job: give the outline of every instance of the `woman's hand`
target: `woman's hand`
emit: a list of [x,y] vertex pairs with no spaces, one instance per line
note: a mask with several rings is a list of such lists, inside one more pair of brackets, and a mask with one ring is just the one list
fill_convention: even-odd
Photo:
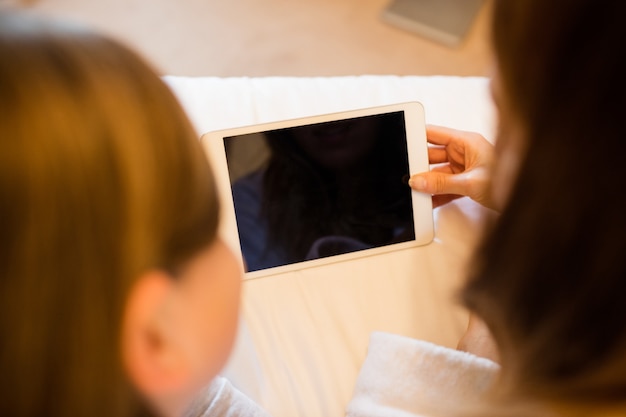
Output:
[[465,333],[461,338],[456,349],[473,354],[477,356],[489,359],[495,362],[499,362],[499,353],[495,342],[487,325],[479,318],[475,314],[470,314],[468,327]]
[[494,146],[478,133],[462,131],[439,126],[429,125],[427,129],[427,140],[431,145],[428,151],[431,171],[413,175],[409,181],[409,185],[416,191],[433,194],[433,203],[434,207],[440,206],[460,197],[466,196],[487,207],[496,209],[489,195],[490,169],[494,159]]

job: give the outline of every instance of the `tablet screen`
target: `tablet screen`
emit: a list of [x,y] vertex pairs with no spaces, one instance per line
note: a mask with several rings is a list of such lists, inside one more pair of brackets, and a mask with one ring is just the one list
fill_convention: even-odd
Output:
[[224,144],[241,250],[248,272],[255,271],[415,240],[415,235],[411,191],[406,182],[409,169],[404,110],[387,113],[224,137]]

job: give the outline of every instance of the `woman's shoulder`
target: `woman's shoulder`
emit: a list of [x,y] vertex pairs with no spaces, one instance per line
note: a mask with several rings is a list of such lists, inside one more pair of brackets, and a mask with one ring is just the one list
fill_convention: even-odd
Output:
[[492,361],[464,352],[427,342],[389,333],[376,332],[371,335],[368,352],[357,379],[353,397],[348,406],[347,417],[436,417],[453,415],[459,405],[470,405],[476,402],[489,388],[495,380],[500,367]]

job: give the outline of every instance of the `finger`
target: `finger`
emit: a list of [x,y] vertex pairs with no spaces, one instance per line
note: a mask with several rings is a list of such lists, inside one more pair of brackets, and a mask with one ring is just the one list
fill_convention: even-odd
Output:
[[468,195],[466,175],[462,174],[452,175],[441,172],[433,171],[414,175],[409,180],[409,185],[416,191],[428,193],[436,195],[445,194],[449,194]]
[[427,125],[426,128],[427,139],[429,143],[439,145],[445,146],[449,144],[456,138],[463,134],[458,130],[446,127],[435,125]]
[[442,163],[434,163],[430,164],[430,172],[441,172],[451,174],[459,174],[465,172],[465,166],[457,163],[453,160]]
[[437,172],[447,174],[453,174],[454,172],[450,164],[440,164],[442,165],[438,165],[431,167],[430,172]]
[[444,205],[450,203],[450,202],[463,197],[463,196],[459,195],[448,194],[444,195],[433,195],[432,199],[433,207],[434,208],[436,208]]
[[[461,145],[467,143],[471,143],[475,146],[482,146],[489,145],[493,146],[493,144],[484,137],[480,133],[455,129],[442,126],[432,125],[426,125],[426,134],[428,143],[432,145],[438,145],[443,147],[447,147],[451,144]],[[463,151],[460,147],[458,150]]]
[[429,147],[428,150],[428,154],[429,162],[430,164],[434,164],[443,163],[448,161],[448,155],[447,151],[443,148],[433,147]]
[[[473,142],[472,136],[474,133],[462,131],[444,127],[430,125],[427,129],[427,139],[431,146],[429,148],[429,160],[433,163],[438,163],[446,161],[455,161],[459,164],[464,164],[466,156],[466,143]],[[430,149],[433,149],[431,159],[431,153]],[[436,148],[440,150],[435,151]]]

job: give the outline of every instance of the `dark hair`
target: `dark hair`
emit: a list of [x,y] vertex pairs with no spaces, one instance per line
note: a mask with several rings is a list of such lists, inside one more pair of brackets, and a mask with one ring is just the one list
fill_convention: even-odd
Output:
[[[369,245],[379,245],[391,242],[394,238],[394,229],[400,224],[410,224],[412,217],[410,189],[400,180],[407,174],[408,160],[406,144],[402,139],[404,125],[396,114],[378,116],[375,134],[376,141],[366,160],[355,175],[365,176],[353,191],[354,199],[339,199],[340,191],[335,174],[318,163],[299,146],[289,130],[276,131],[266,135],[271,154],[263,181],[264,190],[262,212],[268,222],[269,240],[285,251],[292,262],[303,260],[314,241],[321,237],[333,235],[349,236]],[[289,197],[289,205],[278,203],[284,200]],[[407,241],[412,236],[404,236]]]
[[218,205],[212,174],[191,126],[175,97],[153,70],[133,52],[107,38],[76,27],[13,14],[0,14],[0,341],[0,416],[137,416],[151,413],[125,376],[121,358],[121,322],[126,297],[136,277],[150,268],[175,269],[215,239],[218,219]]
[[517,395],[561,401],[606,402],[626,400],[626,228],[626,175],[620,171],[626,152],[625,114],[626,108],[626,26],[623,21],[626,11],[625,2],[585,0],[495,0],[492,34],[505,112],[509,111],[519,123],[525,140],[525,153],[507,205],[489,232],[477,255],[474,269],[463,295],[466,304],[484,318],[493,331],[501,350],[503,380],[509,381]]

